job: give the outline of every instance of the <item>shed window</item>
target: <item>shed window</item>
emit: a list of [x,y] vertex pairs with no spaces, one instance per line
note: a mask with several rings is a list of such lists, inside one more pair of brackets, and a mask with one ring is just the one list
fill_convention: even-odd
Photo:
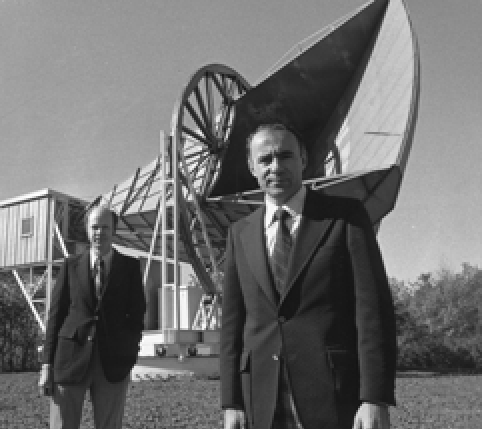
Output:
[[30,217],[22,219],[21,228],[21,236],[24,237],[32,236],[33,234],[33,217]]

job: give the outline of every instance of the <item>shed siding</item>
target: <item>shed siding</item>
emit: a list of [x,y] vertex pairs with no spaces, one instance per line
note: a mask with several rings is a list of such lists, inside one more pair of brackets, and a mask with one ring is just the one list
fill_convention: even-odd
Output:
[[[0,266],[14,266],[35,263],[44,263],[46,259],[46,246],[48,210],[48,198],[41,198],[12,205],[0,208]],[[21,232],[22,220],[33,216],[32,234],[29,236],[22,237]]]
[[14,265],[16,257],[16,245],[18,241],[17,238],[17,220],[15,215],[18,210],[18,206],[13,206],[8,208],[8,237],[6,249],[7,254],[6,257],[6,265]]
[[18,229],[17,234],[17,242],[15,248],[15,252],[14,263],[21,265],[25,264],[26,258],[26,254],[28,242],[34,236],[22,237],[22,220],[28,217],[30,217],[29,208],[30,203],[29,202],[22,204],[17,206],[14,215]]
[[37,223],[38,231],[38,242],[36,256],[37,260],[42,261],[46,261],[47,257],[47,241],[48,219],[48,199],[39,200],[39,208],[38,225]]
[[8,227],[7,229],[8,221],[8,210],[5,208],[0,208],[0,266],[6,266],[6,256],[7,254],[6,249],[8,238]]

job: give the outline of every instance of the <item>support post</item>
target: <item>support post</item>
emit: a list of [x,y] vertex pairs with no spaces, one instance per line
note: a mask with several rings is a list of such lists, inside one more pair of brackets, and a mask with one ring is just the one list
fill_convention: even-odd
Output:
[[149,253],[144,271],[143,278],[143,283],[144,287],[146,286],[149,274],[156,241],[161,221],[162,212],[161,210],[161,206],[159,203],[156,219],[155,225],[151,240]]
[[47,243],[47,269],[46,292],[45,315],[45,324],[48,319],[48,316],[50,308],[52,289],[52,274],[53,260],[54,238],[55,216],[55,205],[56,201],[54,197],[49,200],[48,226]]
[[46,327],[45,328],[45,323],[42,319],[34,305],[32,299],[25,286],[20,276],[17,271],[18,270],[14,270],[12,271],[17,282],[27,302],[30,307],[32,312],[38,323],[43,333],[45,333]]
[[[161,277],[162,281],[161,290],[162,309],[161,320],[161,329],[163,333],[164,343],[171,343],[176,342],[179,337],[180,319],[179,303],[180,303],[178,239],[179,235],[178,165],[177,146],[175,140],[161,132],[160,138],[161,160],[161,178],[160,182],[161,188],[161,203],[159,207],[161,219]],[[172,306],[174,312],[171,331],[168,327],[168,311],[167,292],[170,288],[172,292],[173,301]],[[170,337],[169,332],[174,333],[174,338]],[[174,272],[169,271],[172,266]],[[172,249],[172,255],[168,254]]]
[[172,160],[171,165],[172,166],[171,175],[173,182],[172,203],[173,201],[173,241],[174,277],[175,301],[174,305],[175,317],[176,341],[179,337],[180,323],[180,295],[179,272],[179,257],[178,253],[179,227],[179,203],[178,186],[179,182],[178,163],[178,149],[176,141],[177,140],[170,137],[171,153]]
[[62,250],[62,252],[65,258],[67,258],[69,255],[68,251],[66,246],[59,228],[57,223],[54,219],[54,222],[55,234]]

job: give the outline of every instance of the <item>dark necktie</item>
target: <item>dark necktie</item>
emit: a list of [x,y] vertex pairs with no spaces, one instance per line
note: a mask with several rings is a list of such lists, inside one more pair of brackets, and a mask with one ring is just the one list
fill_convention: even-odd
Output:
[[95,286],[95,292],[97,300],[99,301],[101,296],[103,286],[104,276],[104,262],[102,258],[98,258],[95,263],[95,276],[94,280]]
[[290,217],[289,213],[282,209],[278,209],[274,216],[275,221],[277,222],[273,250],[271,257],[271,262],[274,280],[277,291],[282,296],[284,292],[285,284],[289,266],[290,253],[292,245],[292,238],[286,222]]

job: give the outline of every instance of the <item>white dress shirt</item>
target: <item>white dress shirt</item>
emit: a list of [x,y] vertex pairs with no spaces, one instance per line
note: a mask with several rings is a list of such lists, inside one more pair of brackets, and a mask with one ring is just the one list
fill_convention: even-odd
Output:
[[[112,261],[113,253],[112,247],[106,254],[102,256],[102,260],[104,261],[104,279],[107,278],[108,274],[110,271]],[[99,257],[98,253],[93,249],[91,247],[90,252],[90,264],[91,272],[95,274],[95,264],[97,260]]]
[[306,189],[303,185],[297,193],[296,193],[284,204],[280,206],[277,205],[268,198],[265,198],[265,210],[264,227],[268,256],[272,255],[274,247],[274,242],[276,234],[276,223],[274,220],[274,215],[280,207],[287,211],[290,215],[286,222],[292,238],[292,242],[295,243],[302,217],[302,212],[306,196]]

